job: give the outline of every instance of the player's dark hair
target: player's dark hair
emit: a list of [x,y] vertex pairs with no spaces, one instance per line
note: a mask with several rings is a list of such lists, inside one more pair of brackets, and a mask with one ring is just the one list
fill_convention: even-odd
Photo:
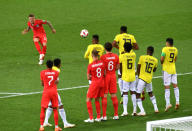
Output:
[[167,38],[166,41],[167,42],[172,46],[173,46],[173,38]]
[[61,60],[59,58],[55,58],[57,59],[54,59],[53,64],[54,62],[54,66],[59,67],[61,63]]
[[152,46],[148,46],[147,48],[147,52],[151,54],[151,56],[154,52],[154,47]]
[[98,41],[99,41],[99,36],[96,34],[92,36],[92,38]]
[[98,57],[99,55],[99,51],[98,51],[95,49],[93,49],[92,54],[94,57]]
[[127,26],[121,26],[120,30],[125,33],[127,32]]
[[124,49],[126,52],[130,52],[132,49],[132,44],[128,42],[127,41],[124,45]]
[[111,51],[112,49],[112,44],[110,42],[106,42],[105,44],[105,48],[107,51]]
[[53,61],[49,60],[47,60],[46,64],[49,69],[51,69],[53,66]]
[[36,15],[32,14],[29,14],[28,18],[29,17],[34,17]]

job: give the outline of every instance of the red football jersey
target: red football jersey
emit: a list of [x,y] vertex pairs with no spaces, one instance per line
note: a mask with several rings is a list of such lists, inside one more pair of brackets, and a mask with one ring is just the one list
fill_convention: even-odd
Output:
[[103,61],[99,60],[98,60],[96,61],[95,61],[88,65],[87,74],[90,74],[91,76],[91,80],[94,81],[99,80],[103,80],[104,79],[104,75],[105,67]]
[[44,91],[51,89],[53,89],[57,90],[57,86],[56,86],[55,82],[58,78],[59,74],[58,72],[54,70],[47,69],[42,71],[41,71],[40,75],[41,79],[42,82],[43,80],[44,87]]
[[45,20],[35,20],[34,24],[33,25],[29,22],[28,21],[28,26],[33,30],[34,36],[42,35],[46,34],[44,28],[43,29],[43,24],[46,24],[48,22]]
[[105,65],[107,75],[109,73],[115,73],[117,65],[118,63],[119,65],[119,58],[117,54],[112,53],[108,53],[106,54],[101,56],[101,60],[103,61]]

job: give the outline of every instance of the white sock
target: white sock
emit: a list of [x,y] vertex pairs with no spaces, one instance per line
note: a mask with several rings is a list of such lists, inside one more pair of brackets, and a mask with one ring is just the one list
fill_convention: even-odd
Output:
[[122,96],[123,92],[122,93],[123,86],[123,81],[120,77],[118,80],[119,88]]
[[137,100],[137,104],[141,112],[145,112],[143,107],[141,98],[140,98],[138,99]]
[[48,123],[48,121],[52,113],[53,109],[49,107],[48,107],[46,111],[46,113],[44,123]]
[[179,88],[177,86],[175,89],[174,87],[174,91],[176,102],[176,104],[179,104]]
[[123,105],[124,113],[127,113],[127,109],[128,99],[128,95],[123,95]]
[[67,124],[68,123],[66,119],[66,114],[64,108],[60,109],[59,108],[59,113],[61,118],[62,118],[64,124]]
[[165,96],[166,104],[166,108],[169,104],[170,106],[170,89],[165,89]]
[[137,107],[136,98],[136,94],[132,94],[131,96],[133,105],[133,112],[136,112]]
[[158,111],[158,109],[155,96],[151,96],[153,97],[150,97],[150,99],[154,107],[154,110],[157,111]]

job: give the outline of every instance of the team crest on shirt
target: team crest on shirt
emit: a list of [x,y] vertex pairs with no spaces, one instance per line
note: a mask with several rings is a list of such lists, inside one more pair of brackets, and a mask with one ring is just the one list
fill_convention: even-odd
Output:
[[39,26],[37,23],[36,27],[38,28]]

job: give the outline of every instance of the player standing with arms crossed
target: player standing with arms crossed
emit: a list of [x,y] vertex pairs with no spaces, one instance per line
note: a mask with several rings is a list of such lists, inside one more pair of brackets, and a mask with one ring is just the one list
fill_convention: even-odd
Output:
[[[44,58],[46,53],[47,45],[47,39],[45,31],[43,27],[43,24],[47,24],[49,26],[53,33],[56,33],[56,30],[55,30],[50,22],[45,20],[35,19],[35,16],[32,14],[30,14],[28,18],[29,18],[28,25],[27,29],[24,29],[22,32],[23,35],[29,32],[31,28],[33,31],[33,40],[37,50],[38,51],[40,55],[39,60],[39,64],[42,65],[43,63]],[[42,46],[42,51],[41,48],[39,44],[39,42],[40,42]]]
[[153,56],[154,48],[151,46],[150,45],[147,49],[147,55],[144,55],[140,56],[137,68],[137,73],[139,77],[139,79],[137,87],[137,104],[140,110],[140,113],[136,114],[140,116],[145,116],[146,114],[142,104],[141,95],[141,94],[146,86],[146,92],[148,92],[151,101],[154,107],[155,113],[157,113],[159,112],[158,109],[155,96],[153,95],[152,82],[153,72],[155,72],[157,68],[158,64],[158,60],[154,57]]
[[[66,120],[66,115],[61,99],[60,95],[58,93],[58,100],[59,114],[63,121],[64,127],[65,128],[71,128],[75,126],[75,124],[68,123],[67,118]],[[44,124],[44,126],[52,126],[52,125],[48,123],[48,121],[51,115],[53,110],[51,101],[50,101],[47,109],[46,112]],[[52,70],[54,70],[58,72],[59,74],[61,70],[60,71],[61,64],[61,60],[57,58],[55,60],[54,58],[53,64],[54,62],[54,67],[53,65]]]
[[118,113],[118,100],[116,95],[117,91],[116,74],[115,72],[118,68],[119,70],[119,59],[118,55],[115,54],[111,52],[112,48],[112,44],[108,42],[104,44],[106,45],[105,46],[106,54],[105,54],[101,56],[101,60],[104,62],[106,70],[105,83],[105,90],[104,97],[102,99],[102,103],[103,115],[102,120],[107,120],[106,112],[107,108],[107,98],[108,90],[111,95],[111,99],[113,103],[114,111],[114,115],[113,119],[117,120],[118,118],[119,120]]
[[50,60],[49,60],[46,62],[47,68],[48,69],[41,71],[40,75],[43,88],[44,87],[42,96],[41,105],[40,123],[40,127],[39,131],[44,131],[44,126],[43,126],[45,115],[45,111],[48,106],[49,102],[51,101],[53,109],[54,114],[55,126],[55,131],[61,131],[62,129],[58,127],[58,113],[57,109],[58,105],[58,100],[57,85],[59,81],[58,79],[59,73],[56,71],[52,70],[53,64],[54,63]]
[[173,46],[173,39],[171,38],[167,38],[166,41],[166,48],[165,46],[162,50],[161,59],[162,68],[163,72],[163,78],[165,90],[165,94],[166,106],[165,111],[169,111],[167,110],[173,106],[170,103],[170,87],[171,83],[173,84],[175,97],[176,101],[175,109],[178,109],[179,107],[179,89],[177,83],[177,79],[176,68],[175,63],[177,59],[178,52],[177,48]]
[[[138,50],[139,48],[138,44],[137,44],[135,39],[133,35],[127,33],[127,27],[125,26],[121,26],[120,30],[120,34],[116,35],[114,40],[112,44],[113,46],[114,47],[118,49],[119,49],[119,55],[123,53],[124,51],[124,43],[126,43],[127,42],[132,44],[134,50]],[[121,77],[120,70],[118,72],[118,79],[119,77],[118,81],[121,94],[121,96],[123,92],[122,91],[122,87],[123,89],[122,84],[123,86],[123,81]]]
[[136,82],[135,69],[136,55],[133,50],[132,52],[132,47],[131,43],[127,43],[127,41],[124,45],[124,50],[126,51],[119,56],[120,64],[120,73],[122,74],[123,86],[122,92],[123,96],[123,108],[124,110],[121,116],[127,116],[128,114],[127,110],[128,98],[128,92],[130,91],[132,99],[133,105],[133,111],[132,115],[135,116],[136,116],[136,107],[137,109],[136,100],[136,93],[135,95],[136,89]]
[[88,65],[87,74],[87,79],[92,81],[89,88],[87,93],[87,97],[86,102],[87,100],[87,110],[88,108],[89,118],[86,120],[83,121],[86,122],[92,123],[94,122],[93,115],[92,102],[91,104],[92,99],[95,99],[95,103],[97,115],[97,119],[96,117],[95,121],[100,122],[101,120],[101,114],[99,98],[104,96],[104,78],[105,66],[103,62],[104,61],[99,60],[99,52],[97,50],[93,50],[92,53],[93,62],[92,63]]

